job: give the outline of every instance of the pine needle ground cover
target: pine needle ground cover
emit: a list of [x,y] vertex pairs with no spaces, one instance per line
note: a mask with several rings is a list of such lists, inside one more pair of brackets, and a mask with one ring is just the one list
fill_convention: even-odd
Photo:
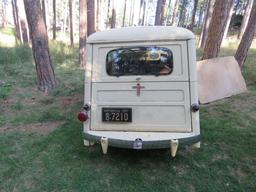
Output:
[[[198,150],[192,150],[188,148],[179,149],[176,158],[172,159],[168,150],[156,150],[138,151],[114,148],[110,148],[107,155],[103,155],[99,144],[89,148],[83,147],[82,134],[82,124],[76,120],[76,115],[83,103],[83,72],[78,63],[78,49],[72,49],[66,45],[58,42],[51,42],[51,52],[58,84],[58,88],[46,96],[36,89],[36,74],[30,47],[13,44],[8,46],[0,42],[0,187],[0,191],[148,191],[203,191],[256,191],[256,133],[255,129],[256,121],[256,68],[255,61],[256,49],[252,48],[249,53],[243,73],[247,82],[248,92],[202,107],[200,112],[202,139],[202,147]],[[222,49],[221,55],[232,55],[235,51],[235,47],[231,45],[229,47]],[[12,37],[12,30],[1,30],[0,32]],[[198,58],[202,51],[198,50]]]

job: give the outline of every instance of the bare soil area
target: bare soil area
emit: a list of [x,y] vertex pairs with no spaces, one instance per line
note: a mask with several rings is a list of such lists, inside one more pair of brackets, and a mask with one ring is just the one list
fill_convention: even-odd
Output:
[[37,133],[42,135],[46,135],[50,133],[64,123],[61,121],[54,121],[54,122],[36,123],[27,124],[15,126],[9,126],[7,125],[3,127],[0,127],[0,133],[12,131],[19,131],[32,132]]

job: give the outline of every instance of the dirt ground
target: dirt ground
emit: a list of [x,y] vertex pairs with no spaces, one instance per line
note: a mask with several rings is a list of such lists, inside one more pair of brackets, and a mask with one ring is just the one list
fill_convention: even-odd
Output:
[[64,123],[61,121],[53,121],[55,122],[38,123],[34,123],[22,125],[14,126],[8,125],[1,127],[0,128],[0,133],[12,131],[19,131],[32,132],[37,133],[41,135],[46,135],[50,133]]

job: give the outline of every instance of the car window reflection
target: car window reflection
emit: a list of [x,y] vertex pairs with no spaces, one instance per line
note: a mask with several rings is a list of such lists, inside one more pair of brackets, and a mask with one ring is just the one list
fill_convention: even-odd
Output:
[[157,76],[162,75],[168,75],[172,73],[173,69],[173,55],[171,50],[167,48],[161,47],[132,47],[128,48],[123,48],[112,50],[108,52],[106,60],[106,65],[107,73],[112,76],[119,76],[140,75],[153,75]]

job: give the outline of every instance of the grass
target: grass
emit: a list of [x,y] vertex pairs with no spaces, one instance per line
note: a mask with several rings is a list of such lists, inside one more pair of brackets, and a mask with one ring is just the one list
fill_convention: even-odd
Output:
[[[108,155],[102,155],[99,144],[89,148],[84,147],[82,141],[82,125],[76,119],[76,113],[82,105],[83,91],[83,71],[78,66],[78,51],[58,42],[51,42],[51,50],[56,74],[59,84],[58,88],[46,96],[36,90],[36,75],[32,59],[31,51],[27,46],[0,47],[0,106],[0,128],[12,127],[6,131],[0,132],[0,191],[148,191],[203,191],[221,191],[256,191],[256,185],[255,173],[256,169],[256,134],[255,130],[256,118],[256,70],[255,61],[256,49],[251,49],[243,72],[248,86],[249,92],[206,106],[202,107],[200,114],[201,118],[202,146],[201,150],[192,150],[188,148],[180,149],[175,159],[170,158],[169,150],[158,150],[138,151],[110,148]],[[56,122],[62,122],[53,132],[43,135],[34,132],[18,130],[17,127],[33,125],[37,123]],[[234,53],[234,48],[227,48],[221,49],[221,55],[229,55]]]

